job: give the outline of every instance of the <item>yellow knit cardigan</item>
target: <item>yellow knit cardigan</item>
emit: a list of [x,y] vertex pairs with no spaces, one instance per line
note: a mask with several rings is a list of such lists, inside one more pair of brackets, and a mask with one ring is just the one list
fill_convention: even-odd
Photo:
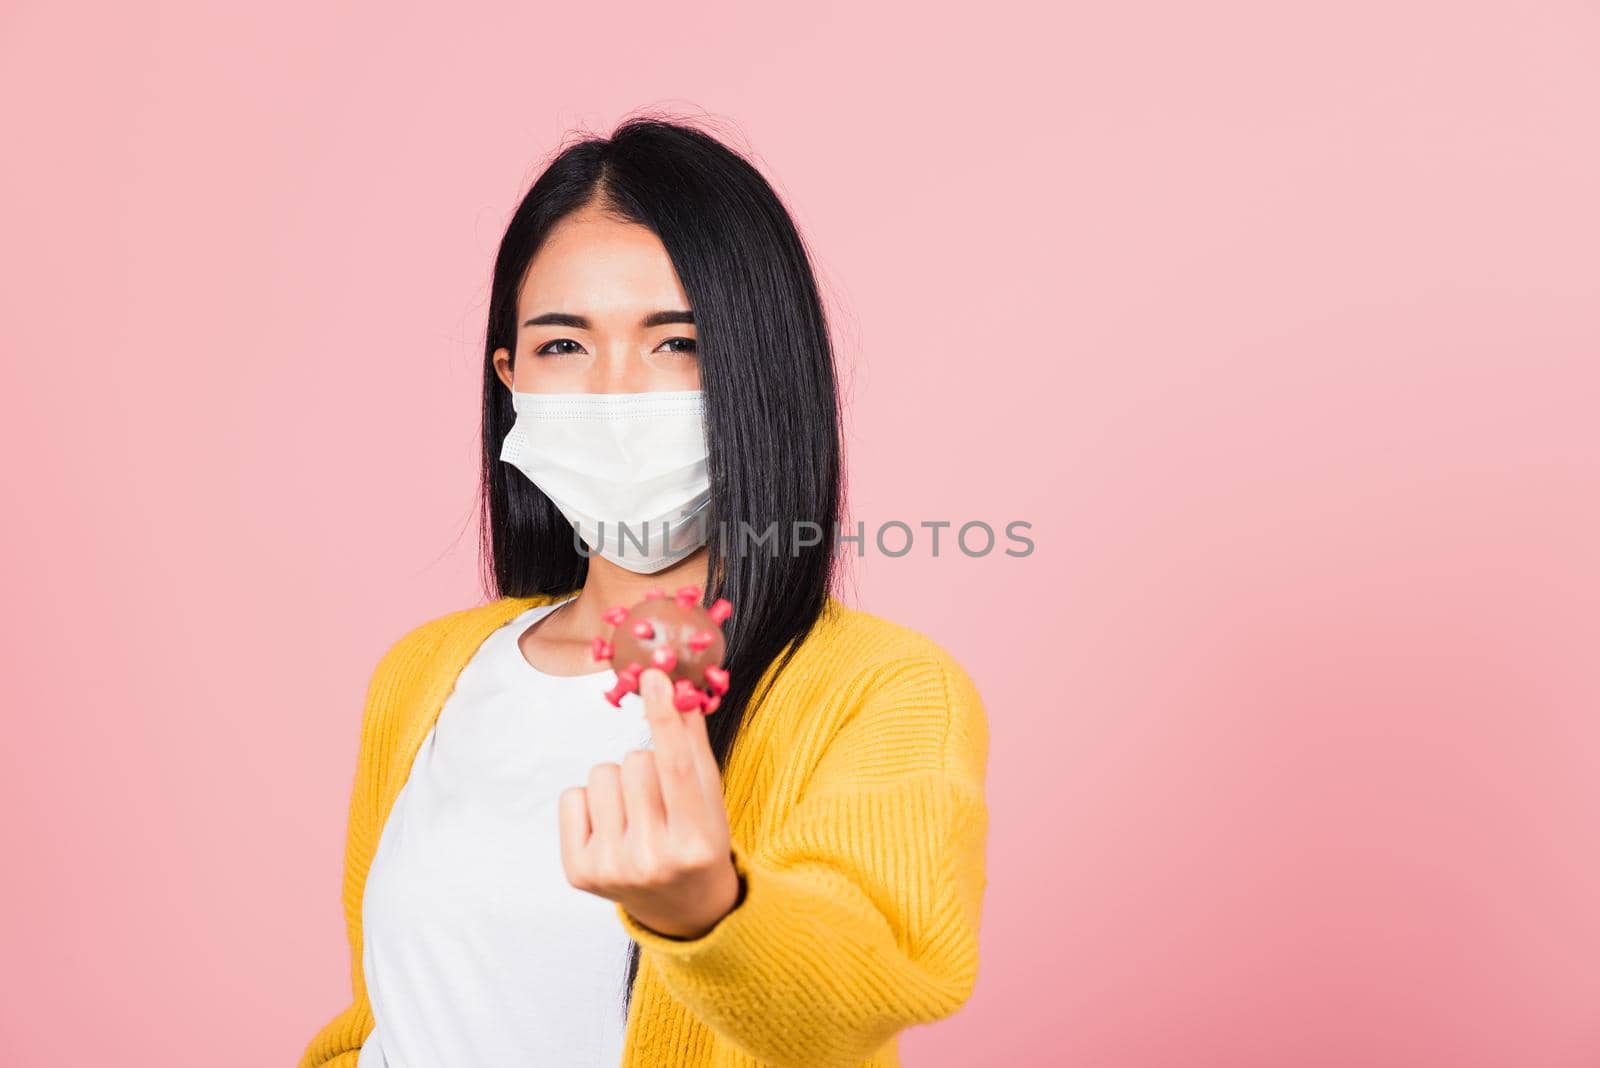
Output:
[[[626,1025],[622,1066],[774,1066],[888,1068],[899,1064],[895,1035],[904,1027],[945,1017],[966,1001],[976,980],[981,903],[985,884],[987,720],[971,678],[927,636],[830,599],[822,619],[764,699],[752,706],[725,768],[724,785],[736,866],[745,879],[745,898],[708,933],[692,941],[671,939],[641,927],[618,905],[622,927],[642,946],[641,965]],[[386,651],[370,680],[349,814],[342,892],[352,964],[353,1002],[319,1030],[304,1052],[300,1068],[354,1068],[363,1041],[375,1025],[362,972],[362,896],[381,829],[420,746],[463,667],[488,634],[531,607],[569,595],[498,599],[439,617],[414,628]]]

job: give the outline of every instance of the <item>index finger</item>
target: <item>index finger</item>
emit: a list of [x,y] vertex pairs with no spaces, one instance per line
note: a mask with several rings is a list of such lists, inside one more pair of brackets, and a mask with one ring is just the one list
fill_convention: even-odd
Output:
[[680,712],[673,706],[671,681],[665,673],[654,667],[641,673],[640,689],[654,745],[655,761],[668,823],[698,818],[704,806],[704,798],[693,740]]
[[558,800],[558,821],[560,848],[563,864],[569,878],[581,872],[582,857],[592,831],[587,804],[586,790],[582,787],[571,787],[562,792]]

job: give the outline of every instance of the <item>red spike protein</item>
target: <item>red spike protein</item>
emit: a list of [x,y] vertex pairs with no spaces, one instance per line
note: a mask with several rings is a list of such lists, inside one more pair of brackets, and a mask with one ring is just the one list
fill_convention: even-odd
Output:
[[729,687],[729,673],[721,666],[727,645],[721,625],[732,616],[732,603],[721,597],[707,607],[700,606],[702,591],[695,585],[682,586],[669,598],[664,590],[651,588],[632,609],[622,606],[607,609],[602,618],[613,628],[610,637],[596,636],[591,649],[594,661],[609,661],[616,673],[616,684],[604,694],[607,701],[619,708],[624,695],[638,691],[641,672],[650,666],[660,669],[673,680],[673,704],[680,711],[698,710],[707,716],[716,710]]

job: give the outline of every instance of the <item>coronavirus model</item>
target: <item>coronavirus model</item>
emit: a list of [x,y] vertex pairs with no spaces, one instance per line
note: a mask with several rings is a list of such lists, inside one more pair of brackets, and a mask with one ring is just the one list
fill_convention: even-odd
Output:
[[595,661],[609,662],[616,674],[616,684],[603,696],[618,708],[624,695],[639,691],[641,673],[650,666],[662,670],[673,682],[673,705],[680,711],[698,710],[707,715],[715,711],[729,686],[729,674],[722,666],[726,648],[722,625],[732,615],[732,604],[721,597],[705,608],[700,603],[702,592],[697,586],[681,586],[671,598],[661,589],[649,589],[642,600],[631,608],[619,606],[608,609],[602,617],[612,628],[610,637],[595,637],[591,651]]

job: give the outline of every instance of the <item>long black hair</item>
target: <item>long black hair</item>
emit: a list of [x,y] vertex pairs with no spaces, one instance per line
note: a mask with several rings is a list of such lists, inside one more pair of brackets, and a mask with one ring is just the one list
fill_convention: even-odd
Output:
[[[588,136],[560,150],[521,200],[498,247],[490,295],[483,380],[482,461],[483,556],[493,564],[484,581],[492,597],[574,592],[587,576],[587,560],[574,546],[573,529],[543,492],[497,456],[515,417],[512,399],[492,364],[496,349],[517,350],[517,299],[526,270],[551,229],[564,217],[590,205],[616,218],[647,227],[662,241],[692,307],[706,408],[711,511],[706,602],[726,596],[736,608],[725,628],[730,689],[707,722],[711,746],[723,770],[760,683],[769,686],[825,610],[835,571],[835,548],[843,490],[839,391],[827,324],[807,248],[776,192],[749,161],[714,137],[684,122],[637,116],[621,123],[608,138]],[[627,1012],[639,966],[639,945],[630,944],[622,1004]]]

